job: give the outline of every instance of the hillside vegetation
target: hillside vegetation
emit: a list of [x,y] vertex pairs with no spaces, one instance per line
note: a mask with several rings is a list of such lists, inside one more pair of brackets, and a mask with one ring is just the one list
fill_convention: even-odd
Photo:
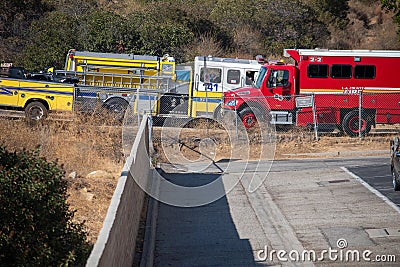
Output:
[[11,62],[31,70],[41,70],[51,66],[62,68],[68,48],[91,51],[159,55],[170,54],[180,62],[190,61],[197,55],[207,55],[252,58],[258,54],[274,57],[281,56],[283,48],[313,48],[317,47],[335,49],[400,49],[397,33],[398,15],[393,22],[392,16],[398,14],[398,0],[283,0],[279,1],[265,0],[200,0],[186,1],[164,0],[155,1],[137,0],[62,0],[58,1],[42,0],[2,0],[0,7],[4,11],[0,17],[0,62]]
[[0,266],[79,266],[85,263],[91,249],[91,244],[86,241],[87,237],[83,223],[73,222],[74,211],[70,210],[67,201],[67,187],[68,183],[63,177],[63,172],[55,162],[49,162],[39,156],[37,152],[33,153],[25,151],[17,152],[9,152],[0,144],[0,192],[1,214],[0,225],[1,229],[0,236]]
[[[22,119],[13,119],[0,117],[0,152],[2,147],[12,152],[19,153],[23,150],[35,152],[38,158],[44,158],[52,162],[57,162],[66,174],[62,177],[67,183],[68,189],[67,193],[70,210],[74,212],[73,221],[82,224],[87,232],[87,241],[93,245],[99,233],[120,174],[124,161],[122,141],[122,128],[114,125],[110,126],[111,118],[106,117],[77,115],[73,121],[55,121],[47,120],[40,124],[33,126]],[[10,191],[3,197],[8,197],[10,201],[16,200],[23,201],[16,192]],[[4,157],[0,154],[0,181],[2,168]],[[3,220],[12,220],[7,214],[3,212]],[[17,182],[29,184],[31,178]],[[2,263],[0,250],[0,266],[5,266]],[[44,221],[52,218],[43,217]],[[3,210],[8,208],[4,203]],[[20,187],[17,183],[13,186]],[[26,227],[27,231],[32,228]],[[7,185],[3,182],[3,187]],[[43,206],[38,205],[38,209]]]

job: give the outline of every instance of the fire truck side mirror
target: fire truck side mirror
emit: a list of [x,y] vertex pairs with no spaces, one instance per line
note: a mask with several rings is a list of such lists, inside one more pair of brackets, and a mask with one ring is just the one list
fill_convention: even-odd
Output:
[[391,154],[392,158],[393,156],[398,157],[400,157],[400,151],[398,151],[399,147],[399,139],[400,138],[396,137],[394,139],[390,141]]

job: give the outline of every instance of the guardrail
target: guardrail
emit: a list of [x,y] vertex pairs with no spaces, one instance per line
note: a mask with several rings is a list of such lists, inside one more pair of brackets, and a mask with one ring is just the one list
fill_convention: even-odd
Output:
[[135,252],[136,239],[139,227],[141,213],[145,197],[145,193],[135,181],[140,181],[141,184],[149,184],[153,173],[153,170],[149,156],[150,134],[151,123],[149,121],[147,116],[144,116],[130,153],[126,161],[110,204],[108,211],[98,238],[85,266],[132,266]]

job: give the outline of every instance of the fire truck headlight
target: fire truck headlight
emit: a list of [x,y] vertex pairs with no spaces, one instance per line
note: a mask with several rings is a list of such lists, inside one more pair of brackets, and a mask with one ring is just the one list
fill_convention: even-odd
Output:
[[237,102],[236,100],[231,100],[229,101],[228,101],[224,104],[227,106],[231,106],[232,107],[236,106]]

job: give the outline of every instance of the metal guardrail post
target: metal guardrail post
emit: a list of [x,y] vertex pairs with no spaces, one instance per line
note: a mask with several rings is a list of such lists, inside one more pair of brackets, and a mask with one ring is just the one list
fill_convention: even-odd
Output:
[[222,102],[220,102],[221,107],[220,110],[220,114],[218,115],[222,115],[218,117],[221,118],[221,116],[224,117],[225,113],[223,108],[222,107],[223,103],[225,103],[225,97],[223,93],[222,97],[222,101],[221,99]]
[[208,102],[208,86],[207,86],[205,91],[206,93],[206,116],[209,117]]
[[315,102],[315,94],[313,94],[312,97],[312,105],[313,119],[314,125],[315,137],[317,141],[319,140],[318,133],[318,129],[317,118]]
[[236,95],[234,95],[234,99],[235,107],[234,105],[235,119],[235,127],[237,141],[239,139],[238,132],[238,116],[236,106]]
[[139,104],[140,98],[139,91],[140,87],[138,87],[136,91],[137,91],[136,96],[136,102],[135,107],[136,105],[136,111],[138,119],[138,127],[140,127],[140,122],[141,124],[140,119]]
[[[148,143],[149,141],[149,146],[150,154],[153,153],[154,150],[153,145],[153,140],[152,142],[153,136],[153,120],[151,115],[150,113],[147,117],[148,123],[149,136],[148,139],[149,137]],[[150,161],[151,159],[151,155],[149,155]]]
[[362,123],[362,91],[360,91],[359,94],[359,138],[362,139],[362,126],[363,128]]
[[149,108],[148,114],[152,115],[150,114],[152,114],[151,108],[152,104],[152,98],[151,94],[148,94],[148,98]]

